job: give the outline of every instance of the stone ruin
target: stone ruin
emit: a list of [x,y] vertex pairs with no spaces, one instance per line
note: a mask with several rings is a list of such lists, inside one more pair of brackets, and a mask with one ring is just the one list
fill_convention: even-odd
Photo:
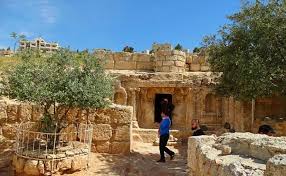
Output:
[[117,84],[114,96],[114,102],[118,104],[132,106],[134,115],[132,120],[133,127],[132,131],[135,140],[146,142],[155,141],[157,134],[155,121],[158,114],[158,101],[163,98],[169,99],[175,107],[173,114],[173,122],[172,133],[176,138],[185,139],[191,134],[190,125],[192,119],[199,119],[202,124],[208,127],[208,134],[213,134],[221,128],[225,122],[229,122],[236,131],[243,132],[257,132],[260,125],[265,124],[269,124],[273,126],[276,131],[276,136],[286,135],[286,99],[282,97],[272,97],[255,100],[254,104],[247,102],[238,101],[231,97],[223,97],[216,95],[213,89],[219,78],[219,74],[211,72],[208,62],[208,56],[203,51],[199,53],[191,53],[183,51],[174,50],[170,44],[154,44],[152,50],[152,54],[144,53],[115,52],[103,50],[96,50],[94,54],[102,60],[108,73],[117,79]]
[[[286,98],[276,96],[255,100],[254,103],[238,101],[231,97],[221,97],[215,94],[213,88],[219,79],[219,74],[211,72],[206,53],[192,53],[175,50],[168,44],[161,45],[157,44],[151,53],[139,53],[117,52],[101,49],[93,53],[103,62],[107,73],[116,78],[115,88],[112,106],[106,109],[99,109],[90,111],[90,118],[94,130],[91,148],[92,152],[116,154],[129,154],[132,149],[133,142],[153,143],[158,146],[157,135],[157,126],[155,122],[158,115],[158,104],[162,98],[167,98],[175,107],[173,114],[172,136],[169,145],[176,145],[186,140],[191,134],[191,119],[199,119],[202,125],[206,125],[208,129],[207,134],[216,134],[226,121],[238,132],[250,132],[257,133],[260,124],[269,124],[273,126],[277,136],[286,135]],[[9,165],[11,161],[12,147],[16,138],[15,130],[21,122],[36,122],[43,111],[36,105],[26,104],[8,100],[0,100],[0,167]],[[211,168],[213,172],[216,160],[212,158],[226,158],[226,160],[218,160],[218,164],[231,163],[227,154],[234,154],[239,161],[246,158],[241,157],[234,145],[230,145],[227,141],[248,141],[249,147],[253,140],[263,139],[263,141],[283,141],[284,137],[266,139],[266,136],[248,134],[244,135],[239,133],[230,140],[225,136],[217,138],[211,137],[194,138],[189,139],[189,152],[192,156],[189,163],[196,161],[200,163],[202,159],[211,162]],[[259,165],[253,166],[255,171],[251,168],[254,161],[249,165],[238,164],[222,165],[229,171],[222,170],[221,173],[229,173],[230,168],[246,168],[251,173],[267,173],[274,168],[281,168],[279,164],[271,166],[265,163],[277,163],[280,157],[284,161],[285,156],[272,154],[270,158],[258,158],[250,153],[242,153],[244,157],[255,158]],[[69,112],[67,121],[71,122],[76,119],[85,120],[86,112],[74,109]],[[205,141],[210,150],[216,153],[205,153],[205,147],[199,148],[201,141]],[[263,150],[269,144],[267,143],[258,150]],[[204,162],[199,167],[207,167]],[[283,150],[282,144],[279,151]],[[227,155],[221,156],[221,152]],[[194,168],[194,173],[198,172]],[[199,170],[204,174],[204,170]]]
[[[191,123],[192,119],[199,119],[202,125],[206,125],[208,128],[207,134],[217,134],[223,127],[223,123],[228,122],[238,132],[248,132],[257,133],[260,125],[267,124],[272,125],[276,132],[276,136],[281,136],[286,135],[286,98],[275,96],[257,99],[253,102],[244,102],[235,100],[233,97],[223,97],[216,95],[213,89],[219,78],[219,74],[211,72],[207,59],[207,55],[203,53],[191,53],[174,50],[169,46],[165,44],[161,47],[157,45],[152,54],[140,53],[105,52],[95,53],[99,58],[105,58],[107,72],[116,78],[121,82],[120,87],[117,92],[121,92],[121,97],[115,94],[114,98],[114,102],[119,101],[123,102],[133,107],[132,130],[132,137],[131,141],[151,143],[158,146],[156,121],[158,102],[163,98],[167,98],[175,107],[173,114],[173,123],[169,145],[177,145],[187,139],[191,134]],[[217,138],[211,137],[194,138],[189,139],[189,167],[193,176],[208,175],[283,175],[285,168],[284,138],[271,138],[261,135],[256,135],[249,133],[238,133],[231,135]],[[211,143],[210,147],[198,147],[197,142],[205,139]],[[247,152],[247,150],[252,151],[252,153]],[[263,152],[268,149],[268,153]],[[201,170],[196,170],[197,166]],[[264,158],[258,154],[264,155]]]
[[[12,165],[13,161],[14,169],[19,175],[23,175],[25,173],[31,175],[38,175],[38,173],[48,173],[52,170],[50,162],[46,162],[46,159],[52,159],[58,160],[54,163],[55,171],[64,173],[67,171],[72,172],[84,169],[87,167],[86,156],[87,148],[82,148],[84,150],[78,150],[80,147],[77,142],[73,142],[67,145],[63,148],[59,148],[59,150],[66,150],[67,147],[71,148],[64,153],[53,155],[53,153],[49,153],[46,156],[44,151],[41,156],[38,152],[30,153],[24,153],[19,153],[23,147],[22,142],[23,142],[22,138],[17,143],[17,130],[21,123],[34,123],[38,122],[44,111],[37,105],[19,102],[12,100],[4,99],[0,100],[0,176],[1,174],[1,168],[6,168]],[[90,109],[88,118],[93,128],[92,142],[90,147],[91,152],[128,155],[130,152],[131,142],[130,138],[131,134],[131,122],[133,114],[132,107],[117,105],[114,104],[105,109]],[[87,115],[85,111],[74,108],[69,111],[67,115],[67,121],[70,125],[65,128],[63,132],[67,134],[75,133],[76,130],[73,124],[73,122],[77,121],[84,124],[86,123]],[[37,157],[41,157],[41,159],[34,158],[34,153]],[[33,139],[37,142],[38,138]],[[33,148],[30,144],[29,149]],[[63,160],[63,157],[67,157],[68,158]],[[66,135],[69,139],[70,135]],[[34,136],[33,134],[30,139]]]
[[206,136],[190,137],[188,141],[188,166],[190,170],[189,175],[192,176],[197,176],[201,175],[206,176],[232,176],[236,175],[243,176],[283,176],[286,172],[286,137],[271,137],[264,135],[248,133],[227,133],[219,137],[213,136]]

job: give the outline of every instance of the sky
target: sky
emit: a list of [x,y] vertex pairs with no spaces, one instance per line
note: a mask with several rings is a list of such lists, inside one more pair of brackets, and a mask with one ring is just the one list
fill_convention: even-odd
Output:
[[229,22],[226,17],[238,11],[240,7],[240,0],[0,0],[0,48],[12,47],[14,42],[10,35],[13,32],[26,35],[29,40],[40,36],[47,41],[56,41],[62,46],[81,50],[85,49],[104,48],[116,51],[121,51],[124,46],[132,46],[137,51],[142,51],[151,48],[153,42],[162,43],[170,43],[173,45],[180,43],[183,47],[191,50],[195,47],[200,46],[204,36],[217,33],[219,27]]

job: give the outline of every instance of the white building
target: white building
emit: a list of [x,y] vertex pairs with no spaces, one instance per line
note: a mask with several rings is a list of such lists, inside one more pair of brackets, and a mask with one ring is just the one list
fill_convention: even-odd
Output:
[[44,52],[50,52],[55,51],[59,49],[59,44],[55,42],[50,42],[52,43],[47,42],[43,39],[40,37],[38,38],[36,38],[32,41],[23,40],[18,43],[20,43],[19,45],[21,46],[19,46],[21,50],[24,49],[30,48],[34,49],[38,49]]

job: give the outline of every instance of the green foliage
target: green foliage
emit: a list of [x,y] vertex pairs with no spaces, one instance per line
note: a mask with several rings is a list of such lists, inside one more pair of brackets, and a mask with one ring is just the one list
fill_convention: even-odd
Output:
[[[100,61],[90,54],[85,52],[79,53],[74,53],[66,49],[62,49],[49,55],[45,55],[39,51],[29,50],[25,50],[17,54],[23,60],[14,69],[7,72],[6,75],[9,75],[2,82],[3,86],[0,86],[0,94],[23,101],[33,102],[42,105],[45,111],[44,121],[47,122],[48,117],[53,115],[55,123],[58,124],[59,129],[64,125],[61,125],[70,107],[77,107],[83,109],[105,107],[109,102],[105,99],[110,97],[112,92],[112,81],[110,77],[105,74],[104,70],[100,64]],[[62,107],[66,107],[66,112],[62,115],[57,111]],[[50,113],[49,109],[53,107],[55,108],[54,113]],[[43,128],[46,130],[52,130],[49,128]]]
[[54,121],[53,120],[52,116],[50,114],[46,114],[41,118],[41,122],[40,131],[45,133],[54,132],[54,131],[56,127],[56,125]]
[[220,81],[216,88],[217,92],[223,95],[232,96],[239,99],[246,100],[254,99],[260,97],[269,96],[273,94],[280,94],[282,95],[286,93],[286,31],[286,3],[282,0],[270,0],[262,2],[258,1],[254,3],[246,2],[240,11],[228,17],[233,22],[222,27],[216,35],[206,37],[204,41],[205,47],[208,48],[209,60],[212,70],[218,72],[223,72]]
[[10,35],[10,37],[14,39],[15,41],[13,50],[15,53],[16,47],[17,42],[21,41],[22,40],[26,40],[26,36],[23,34],[17,34],[16,32],[12,32]]
[[178,44],[177,44],[174,49],[177,50],[182,51],[183,49],[182,45]]
[[134,48],[129,46],[125,46],[123,49],[124,52],[128,52],[133,53],[134,52]]
[[200,53],[200,52],[202,49],[202,47],[196,47],[193,49],[193,53]]

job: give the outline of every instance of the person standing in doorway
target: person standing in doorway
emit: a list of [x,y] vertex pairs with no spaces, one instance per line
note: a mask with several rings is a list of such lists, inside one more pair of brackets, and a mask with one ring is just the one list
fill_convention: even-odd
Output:
[[171,121],[171,127],[173,122],[172,120],[172,117],[173,111],[175,107],[171,102],[168,102],[170,101],[166,98],[164,98],[163,101],[163,103],[167,104],[168,115]]
[[175,153],[166,147],[169,137],[171,122],[171,121],[168,115],[168,104],[163,102],[161,112],[162,120],[159,127],[158,134],[160,139],[159,140],[160,159],[156,162],[165,162],[165,152],[170,155],[170,159],[173,160]]

